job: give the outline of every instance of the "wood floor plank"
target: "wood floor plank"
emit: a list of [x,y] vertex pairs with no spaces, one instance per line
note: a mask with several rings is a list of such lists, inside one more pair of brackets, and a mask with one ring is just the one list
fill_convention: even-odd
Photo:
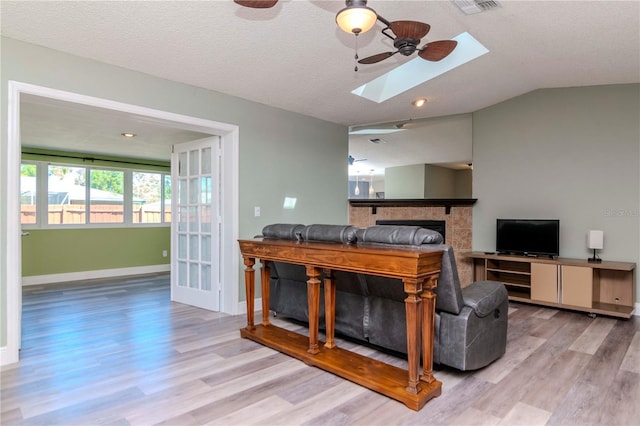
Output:
[[450,419],[450,424],[472,425],[491,426],[500,424],[501,419],[497,417],[491,415],[483,411],[474,408],[474,407],[470,407],[460,414],[460,415]]
[[454,424],[455,419],[471,407],[474,406],[474,402],[491,390],[495,388],[495,385],[483,380],[478,379],[474,374],[468,374],[468,376],[451,390],[446,396],[437,398],[431,401],[424,409],[410,417],[407,421],[413,424]]
[[329,411],[324,412],[314,418],[304,422],[303,425],[308,426],[317,426],[351,424],[362,424],[355,420],[364,416],[370,412],[372,407],[380,407],[387,403],[395,415],[394,421],[385,423],[378,419],[379,424],[385,424],[398,423],[401,417],[397,413],[407,412],[406,407],[402,404],[394,400],[388,398],[375,392],[365,392],[349,400]]
[[622,362],[620,369],[623,370],[640,374],[640,332],[636,332]]
[[555,309],[545,308],[540,308],[540,309],[533,313],[532,316],[539,318],[548,320],[557,314],[559,311]]
[[[309,367],[294,375],[285,375],[259,385],[251,387],[237,393],[230,393],[221,399],[207,403],[188,413],[190,417],[196,420],[196,424],[204,424],[209,423],[220,417],[226,416],[230,415],[236,411],[241,410],[248,405],[256,403],[271,395],[277,395],[281,398],[281,393],[290,387],[296,386],[300,383],[312,383],[326,372]],[[165,424],[171,425],[182,424],[179,417],[165,420]]]
[[535,350],[546,342],[547,340],[527,335],[515,340],[508,341],[505,355],[501,358],[477,374],[478,378],[495,384],[501,381],[510,374],[510,372],[522,364],[524,360],[528,358]]
[[[633,336],[629,331],[635,329],[638,322],[637,318],[632,321],[617,321],[598,347],[583,372],[575,377],[571,387],[564,398],[560,397],[561,401],[549,420],[549,424],[565,424],[572,422],[579,424],[610,424],[608,419],[602,418],[603,412],[603,400],[608,392],[612,392],[615,380],[620,370],[620,366]],[[629,405],[638,403],[630,398],[634,395],[626,395],[623,399],[623,403],[616,404],[618,410],[629,411]],[[635,381],[639,380],[640,376],[635,375]]]
[[550,365],[546,368],[540,371],[531,381],[526,393],[522,396],[521,401],[525,403],[529,406],[535,407],[550,413],[554,411],[564,398],[571,388],[574,378],[582,374],[587,367],[591,357],[582,353],[571,351],[566,351],[558,356],[554,361],[550,360]]
[[147,405],[152,409],[145,412],[137,412],[124,416],[133,425],[146,425],[159,423],[177,414],[187,413],[212,402],[222,399],[229,394],[240,393],[247,389],[295,372],[297,370],[308,367],[294,359],[288,359],[277,365],[265,368],[223,383],[213,386],[201,393],[185,398],[180,398],[179,404],[171,404],[167,401],[157,399],[156,395],[150,395],[150,401]]
[[293,405],[276,395],[272,395],[253,404],[248,405],[243,408],[228,415],[217,418],[205,425],[225,426],[231,424],[241,424],[248,425],[255,424],[260,425],[265,424],[269,424],[266,420],[275,414],[292,409]]
[[[477,424],[636,425],[640,411],[640,317],[623,320],[599,317],[594,320],[584,314],[517,303],[510,304],[507,353],[484,370],[462,372],[445,367],[434,374],[443,383],[441,396],[431,400],[417,413],[402,404],[241,337],[239,331],[246,323],[245,317],[224,315],[169,301],[169,275],[157,275],[25,287],[23,301],[23,344],[20,363],[0,368],[0,417],[3,426],[26,425],[68,426],[154,424],[171,426],[272,424],[285,425],[473,425]],[[406,360],[338,337],[337,346],[406,369]],[[309,331],[303,326],[278,316],[273,323],[304,335]]]
[[617,374],[600,401],[599,410],[599,417],[596,423],[603,424],[607,423],[613,425],[635,425],[640,424],[640,376],[636,373],[621,370]]
[[545,425],[549,418],[551,413],[523,403],[519,401],[508,414],[501,420],[499,424],[508,426],[513,425],[527,425],[532,426],[541,425]]
[[57,405],[51,408],[51,410],[32,416],[23,412],[25,419],[25,424],[34,425],[41,425],[45,426],[57,424],[72,425],[81,425],[92,424],[86,419],[92,417],[95,413],[107,407],[112,407],[119,402],[135,400],[143,397],[142,392],[135,387],[131,387],[122,391],[114,392],[78,402],[71,401],[67,404],[61,406]]
[[617,319],[598,317],[593,322],[577,340],[568,349],[593,355],[597,350],[616,323]]
[[[323,390],[321,389],[308,396],[305,400],[300,402],[287,411],[287,421],[291,424],[302,424],[326,412],[331,412],[332,410],[350,399],[372,391],[348,381],[343,380],[334,386]],[[271,416],[264,419],[264,424],[277,424],[281,422],[280,413],[276,413]]]

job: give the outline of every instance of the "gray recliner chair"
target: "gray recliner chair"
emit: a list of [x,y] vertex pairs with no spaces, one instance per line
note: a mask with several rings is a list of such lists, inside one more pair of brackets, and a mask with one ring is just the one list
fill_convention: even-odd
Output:
[[506,347],[508,319],[508,293],[503,283],[492,281],[477,281],[462,289],[460,285],[453,250],[450,246],[443,246],[444,253],[441,272],[436,293],[436,330],[434,346],[434,363],[447,365],[462,370],[474,370],[485,366],[499,358],[505,353]]
[[[473,283],[463,289],[460,283],[453,248],[441,243],[443,239],[426,236],[417,245],[422,250],[443,250],[442,266],[436,290],[436,320],[434,340],[434,363],[450,366],[463,371],[479,369],[498,359],[505,353],[508,321],[508,293],[503,283],[492,281],[481,281]],[[368,339],[370,343],[406,353],[406,319],[399,312],[401,304],[403,312],[405,295],[400,284],[389,287],[387,278],[366,276],[367,286],[369,295],[370,315],[368,327]],[[416,232],[408,227],[403,230],[385,225],[372,227],[358,231],[357,236],[358,243],[369,243],[390,245],[407,244],[409,238],[402,233]]]

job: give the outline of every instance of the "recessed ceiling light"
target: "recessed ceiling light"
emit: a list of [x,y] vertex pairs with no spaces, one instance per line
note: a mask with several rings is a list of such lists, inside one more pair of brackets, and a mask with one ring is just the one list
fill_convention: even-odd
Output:
[[427,99],[423,98],[419,98],[415,100],[411,103],[416,107],[419,108],[423,106],[427,103]]
[[122,136],[126,138],[132,138],[136,136],[136,134],[135,133],[125,132],[120,134],[122,135]]

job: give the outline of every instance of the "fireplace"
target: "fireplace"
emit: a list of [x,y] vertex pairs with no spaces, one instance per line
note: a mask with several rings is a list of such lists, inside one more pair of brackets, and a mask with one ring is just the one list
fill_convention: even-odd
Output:
[[397,220],[376,220],[376,225],[398,225],[417,226],[436,231],[440,233],[443,238],[443,242],[446,242],[446,221],[442,220],[415,220],[399,219]]
[[[355,203],[351,199],[349,209],[349,223],[355,226],[363,228],[378,224],[396,224],[420,226],[438,231],[446,238],[446,244],[452,246],[455,253],[459,276],[463,287],[471,283],[474,277],[473,262],[463,254],[472,250],[472,214],[473,210],[472,203],[476,200],[465,200],[460,204],[456,203],[451,205],[441,204],[435,205],[433,200],[416,200],[413,205],[407,205],[395,200],[363,200],[372,203],[378,203],[375,210],[370,204],[362,205]],[[440,223],[440,228],[433,228],[434,223]]]

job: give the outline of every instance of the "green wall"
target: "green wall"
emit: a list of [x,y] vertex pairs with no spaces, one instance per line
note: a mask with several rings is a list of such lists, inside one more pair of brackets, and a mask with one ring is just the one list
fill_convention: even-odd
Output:
[[[170,259],[170,227],[130,228],[68,229],[50,230],[29,230],[30,235],[22,238],[22,268],[23,276],[31,276],[77,272],[168,264]],[[167,250],[168,256],[162,257],[162,250]]]
[[473,176],[471,168],[466,170],[457,170],[455,177],[455,191],[456,197],[461,198],[472,198]]
[[425,164],[416,164],[414,165],[389,167],[385,169],[385,198],[390,199],[398,199],[425,198]]
[[[266,224],[287,221],[305,223],[344,223],[348,222],[346,186],[347,179],[348,127],[219,93],[163,79],[6,38],[1,38],[1,83],[0,88],[2,129],[7,129],[7,89],[9,80],[13,80],[71,92],[239,126],[239,238],[254,237]],[[6,243],[6,203],[0,204],[0,306],[0,346],[6,346],[6,250],[11,250]],[[2,131],[0,150],[0,200],[6,200],[7,131]],[[283,210],[284,196],[297,197],[296,209]],[[254,206],[261,206],[261,217],[253,217]],[[237,276],[242,283],[240,269]],[[285,81],[281,90],[287,90]]]
[[[640,84],[537,90],[473,113],[473,186],[474,198],[478,199],[473,211],[473,250],[495,250],[496,218],[560,218],[560,256],[572,258],[589,258],[586,240],[587,230],[604,230],[604,248],[599,254],[605,260],[632,261],[640,266]],[[636,282],[636,302],[640,296],[640,290]]]
[[385,198],[406,199],[417,198],[471,198],[472,175],[470,170],[457,170],[430,164],[414,164],[414,165],[391,167],[385,169],[384,185],[385,193]]
[[433,165],[427,164],[424,167],[424,186],[425,190],[424,195],[425,198],[451,198],[455,197],[456,183],[456,170]]

